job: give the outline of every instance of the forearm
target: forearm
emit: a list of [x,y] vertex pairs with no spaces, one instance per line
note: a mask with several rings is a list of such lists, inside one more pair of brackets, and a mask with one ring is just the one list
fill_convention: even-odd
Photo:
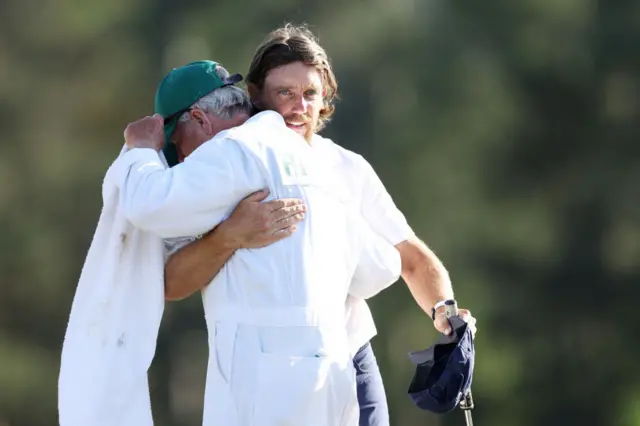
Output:
[[165,264],[165,300],[178,300],[186,298],[195,292],[204,288],[217,274],[234,253],[237,248],[236,242],[228,237],[225,228],[222,224],[202,238],[186,246],[171,256]]
[[412,295],[420,307],[430,316],[432,307],[439,301],[454,298],[450,277],[445,267],[432,250],[431,250],[421,241],[417,238],[414,238],[403,242],[396,246],[401,253],[402,263],[402,276],[408,287]]

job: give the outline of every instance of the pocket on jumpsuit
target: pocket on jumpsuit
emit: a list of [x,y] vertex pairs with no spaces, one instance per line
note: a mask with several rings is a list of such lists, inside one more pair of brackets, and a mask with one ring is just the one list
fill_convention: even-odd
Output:
[[345,374],[333,360],[325,357],[306,357],[261,353],[258,360],[258,369],[256,401],[254,408],[254,425],[259,426],[337,426],[342,423],[345,402],[343,396],[351,389],[342,389],[349,380],[334,380],[334,374]]

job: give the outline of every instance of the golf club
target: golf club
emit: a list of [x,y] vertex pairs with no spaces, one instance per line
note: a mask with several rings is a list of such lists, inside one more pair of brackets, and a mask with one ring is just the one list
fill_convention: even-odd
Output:
[[[474,407],[474,404],[472,396],[471,389],[463,396],[463,397],[459,404],[460,408],[464,411],[466,423],[467,426],[473,426],[473,423],[471,411]],[[445,302],[445,314],[447,318],[458,316],[458,311],[457,302],[452,300]]]

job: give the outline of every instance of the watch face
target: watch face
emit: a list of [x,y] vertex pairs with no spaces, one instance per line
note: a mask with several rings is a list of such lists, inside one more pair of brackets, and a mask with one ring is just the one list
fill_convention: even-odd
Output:
[[453,299],[449,299],[442,301],[438,302],[431,310],[432,318],[435,322],[436,310],[442,307],[444,307],[445,318],[449,318],[458,315],[457,302]]
[[454,317],[452,316],[457,316],[458,312],[457,311],[457,305],[455,301],[451,301],[451,302],[448,301],[445,305],[445,314],[447,318]]

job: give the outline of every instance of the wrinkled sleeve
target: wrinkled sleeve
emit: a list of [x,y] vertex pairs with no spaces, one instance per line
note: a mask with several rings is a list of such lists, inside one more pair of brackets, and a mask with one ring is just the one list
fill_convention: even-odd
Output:
[[360,156],[357,166],[358,174],[363,183],[362,188],[362,197],[361,214],[375,232],[380,235],[387,241],[395,245],[414,237],[415,233],[409,225],[403,213],[399,210],[377,174],[369,163],[364,158]]
[[118,159],[118,175],[120,203],[121,208],[127,218],[132,224],[140,229],[154,233],[164,238],[172,238],[198,235],[210,230],[227,217],[240,200],[252,192],[262,189],[265,183],[254,158],[247,154],[236,141],[226,138],[214,138],[197,149],[182,163],[172,168],[165,168],[157,152],[151,149],[133,149]]
[[196,236],[192,237],[186,237],[168,238],[164,239],[165,251],[165,261],[171,256],[186,246],[197,240]]
[[350,294],[358,298],[367,299],[374,296],[397,281],[401,273],[401,259],[399,251],[389,242],[374,232],[363,218],[354,218],[355,227],[358,233],[359,259],[355,272],[350,285]]

